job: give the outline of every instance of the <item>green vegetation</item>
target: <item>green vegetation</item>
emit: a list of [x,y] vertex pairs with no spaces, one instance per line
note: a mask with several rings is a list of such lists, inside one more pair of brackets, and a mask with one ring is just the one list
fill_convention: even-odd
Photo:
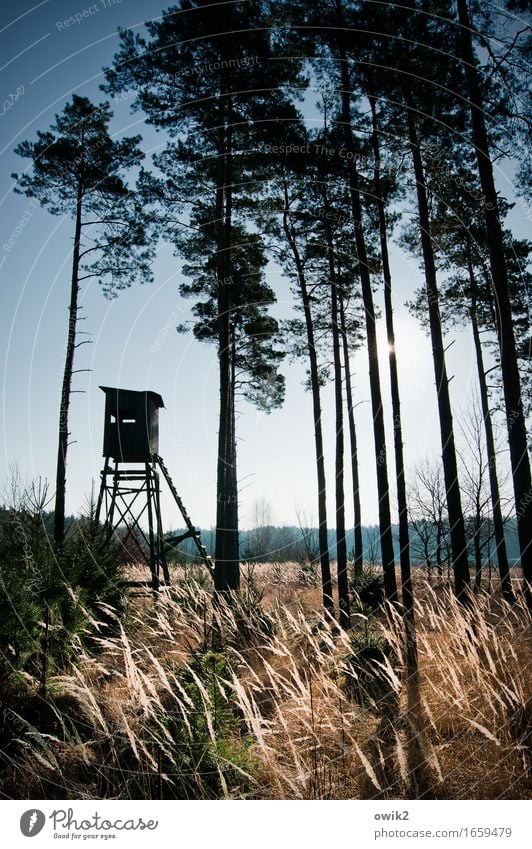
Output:
[[46,488],[33,488],[22,496],[16,507],[3,512],[0,524],[0,605],[2,612],[0,623],[0,677],[4,689],[11,690],[23,685],[28,676],[37,680],[41,694],[46,695],[49,678],[66,667],[81,642],[92,641],[95,634],[112,632],[115,618],[122,608],[123,591],[121,587],[118,545],[107,542],[91,511],[88,515],[71,524],[65,543],[59,549],[53,544],[50,517],[45,511]]

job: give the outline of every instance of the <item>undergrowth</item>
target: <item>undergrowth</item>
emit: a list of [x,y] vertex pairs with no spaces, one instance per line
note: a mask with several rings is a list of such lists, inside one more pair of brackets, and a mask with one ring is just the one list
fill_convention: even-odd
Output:
[[50,677],[48,698],[39,697],[38,677],[28,666],[24,676],[25,697],[3,717],[0,775],[4,798],[277,798],[281,799],[408,798],[528,798],[530,794],[530,695],[528,614],[523,601],[511,607],[498,597],[476,594],[469,609],[458,604],[445,584],[433,589],[422,578],[416,581],[417,650],[420,670],[408,669],[401,621],[396,610],[357,608],[352,631],[346,635],[319,615],[319,588],[300,583],[300,566],[283,565],[283,584],[271,565],[256,567],[240,598],[212,605],[210,591],[176,568],[170,590],[129,599],[128,618],[116,617],[116,631],[93,635],[94,646],[78,641],[76,655]]

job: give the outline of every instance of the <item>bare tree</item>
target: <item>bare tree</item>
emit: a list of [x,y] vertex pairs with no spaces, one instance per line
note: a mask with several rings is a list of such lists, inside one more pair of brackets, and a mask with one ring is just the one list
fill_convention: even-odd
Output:
[[364,559],[367,566],[374,567],[378,565],[380,559],[379,544],[379,539],[380,535],[377,527],[374,526],[367,529],[366,544],[364,548]]
[[299,541],[306,561],[310,566],[320,561],[320,548],[317,530],[314,526],[313,517],[308,515],[306,511],[302,509],[296,508],[296,517],[301,536]]
[[441,466],[439,463],[427,458],[414,468],[409,502],[410,510],[410,521],[414,532],[412,536],[413,549],[415,553],[420,553],[429,571],[434,564],[437,568],[438,574],[442,578],[445,563],[450,563],[449,528],[446,493]]
[[458,453],[462,467],[462,490],[464,497],[464,510],[466,518],[466,535],[475,566],[474,588],[477,592],[481,589],[483,564],[488,558],[490,545],[494,535],[494,529],[490,483],[490,463],[494,457],[488,457],[485,444],[484,418],[478,402],[474,400],[460,419],[459,428],[463,444]]
[[263,497],[255,500],[252,507],[251,516],[252,529],[248,532],[244,554],[245,559],[260,561],[268,560],[269,556],[276,544],[274,538],[273,515],[273,510],[269,501]]

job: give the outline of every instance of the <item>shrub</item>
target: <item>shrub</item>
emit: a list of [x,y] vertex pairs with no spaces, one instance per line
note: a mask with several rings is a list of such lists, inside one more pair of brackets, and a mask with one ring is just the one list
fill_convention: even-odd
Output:
[[42,500],[37,506],[28,499],[14,509],[4,512],[0,526],[0,649],[0,678],[5,685],[14,685],[25,672],[37,678],[44,693],[49,674],[67,662],[80,638],[87,638],[103,628],[110,629],[113,618],[104,612],[110,608],[119,609],[123,598],[119,580],[118,551],[116,545],[107,542],[92,513],[73,524],[64,545],[58,551],[54,546],[49,527],[49,515],[42,510]]
[[384,593],[384,581],[381,573],[366,569],[360,575],[356,575],[351,581],[350,586],[352,594],[353,605],[355,609],[375,611],[383,604],[385,596]]
[[345,691],[360,704],[364,705],[376,703],[392,698],[393,699],[395,695],[388,676],[382,666],[387,659],[393,661],[393,655],[391,646],[384,638],[368,631],[357,634],[353,634],[350,639],[350,647],[348,653],[343,657],[342,662],[345,678]]
[[317,586],[319,582],[318,564],[314,561],[301,561],[299,564],[299,581],[304,586]]

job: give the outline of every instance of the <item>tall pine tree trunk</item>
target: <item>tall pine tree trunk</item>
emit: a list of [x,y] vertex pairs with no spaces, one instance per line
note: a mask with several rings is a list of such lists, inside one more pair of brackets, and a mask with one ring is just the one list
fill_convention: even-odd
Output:
[[[236,390],[235,386],[236,356],[236,347],[235,332],[233,322],[231,298],[229,296],[230,354],[230,434],[228,442],[229,455],[228,460],[228,522],[227,527],[229,538],[229,556],[226,566],[226,581],[231,591],[240,589],[238,484],[237,463],[236,420]],[[227,151],[227,159],[225,179],[225,195],[226,199],[225,218],[225,246],[226,256],[225,269],[227,288],[231,293],[232,277],[231,250],[232,246],[232,207],[233,203],[232,132],[233,121],[231,100],[228,104]]]
[[331,321],[333,345],[334,388],[335,400],[335,439],[336,443],[335,458],[335,488],[337,575],[339,606],[339,619],[341,627],[348,631],[350,625],[350,612],[347,567],[347,549],[345,531],[344,456],[343,392],[342,387],[342,369],[340,347],[339,312],[339,298],[334,259],[334,250],[329,215],[328,199],[324,182],[324,214],[331,292]]
[[498,209],[498,203],[483,108],[483,103],[471,36],[471,25],[467,0],[457,0],[460,27],[459,40],[459,49],[467,83],[471,116],[473,140],[483,198],[490,259],[491,283],[494,293],[507,424],[521,560],[528,604],[532,606],[532,484],[527,438],[513,325],[502,229]]
[[231,137],[227,127],[228,116],[223,111],[219,128],[216,203],[217,256],[216,261],[217,273],[219,388],[220,395],[217,476],[217,500],[215,556],[215,590],[223,592],[239,589],[238,512],[238,494],[236,474],[236,445],[234,427],[234,351],[231,327],[230,290],[231,272],[231,154]]
[[228,476],[227,458],[230,439],[230,424],[232,411],[230,385],[230,350],[229,311],[227,285],[225,278],[224,237],[222,224],[224,204],[224,188],[219,185],[217,189],[217,267],[218,328],[219,390],[219,421],[217,475],[217,500],[215,554],[215,590],[223,591],[229,588],[226,581],[226,564],[228,560],[227,518]]
[[237,456],[236,425],[236,392],[235,388],[236,352],[234,333],[232,328],[231,335],[231,409],[230,432],[230,448],[231,456],[229,468],[229,487],[231,495],[229,502],[230,555],[229,568],[226,572],[226,577],[231,585],[231,589],[238,590],[240,586],[240,571],[239,562],[240,558],[239,537],[239,514],[238,491]]
[[395,464],[398,507],[400,557],[402,592],[402,600],[408,620],[413,628],[414,604],[411,570],[408,513],[405,476],[398,372],[392,298],[392,279],[389,258],[386,215],[381,183],[381,163],[376,104],[375,97],[370,95],[369,99],[372,116],[372,143],[374,158],[374,176],[375,196],[378,212],[380,243],[384,285],[384,300],[388,347],[393,421]]
[[318,492],[318,534],[324,611],[334,618],[334,608],[328,539],[326,496],[326,482],[322,425],[322,417],[319,372],[311,305],[304,268],[295,238],[290,226],[288,209],[289,205],[288,190],[285,182],[284,187],[284,197],[285,207],[283,217],[283,224],[285,235],[294,259],[305,320],[313,410],[316,465]]
[[497,560],[502,590],[503,594],[508,601],[515,601],[512,591],[500,498],[493,428],[489,406],[489,398],[477,315],[476,282],[470,257],[468,254],[468,266],[471,289],[471,304],[470,315],[475,349],[480,398],[484,425],[488,465],[494,532]]
[[217,500],[215,554],[215,589],[221,591],[235,589],[230,574],[231,549],[230,530],[231,521],[230,516],[231,481],[230,474],[233,441],[232,434],[232,421],[233,407],[230,353],[231,349],[228,316],[228,309],[224,295],[220,290],[224,288],[223,283],[219,284],[218,306],[219,316],[219,417],[217,479]]
[[78,312],[79,280],[80,246],[82,219],[83,186],[80,180],[77,191],[74,240],[69,311],[68,334],[60,406],[58,450],[56,472],[56,485],[54,515],[54,540],[57,545],[62,545],[65,534],[65,511],[66,467],[69,433],[68,427],[69,409],[71,392]]
[[470,580],[465,529],[458,477],[453,423],[439,306],[439,297],[435,261],[430,230],[430,223],[426,185],[423,164],[417,134],[413,105],[407,91],[405,98],[410,148],[413,161],[416,184],[422,248],[424,262],[428,309],[439,414],[443,466],[449,522],[455,589],[458,598],[465,600]]
[[397,586],[395,572],[395,561],[391,525],[390,501],[384,420],[379,369],[375,312],[363,225],[360,194],[351,121],[350,94],[349,76],[345,52],[340,50],[339,62],[342,84],[342,104],[341,119],[345,137],[346,150],[351,156],[349,163],[349,188],[357,254],[365,314],[368,351],[370,390],[372,410],[378,498],[380,541],[386,598],[391,601],[397,600]]
[[340,291],[339,298],[340,321],[343,350],[346,390],[347,409],[350,443],[351,467],[353,491],[354,521],[354,575],[359,576],[363,571],[363,546],[359,472],[356,427],[351,380],[351,374],[344,301]]

